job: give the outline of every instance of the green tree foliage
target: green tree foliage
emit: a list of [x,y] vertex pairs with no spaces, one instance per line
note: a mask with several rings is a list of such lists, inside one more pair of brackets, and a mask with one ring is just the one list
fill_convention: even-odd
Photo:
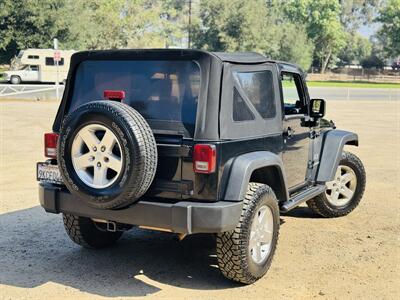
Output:
[[323,73],[331,60],[334,57],[339,53],[341,48],[345,46],[345,33],[342,25],[340,21],[341,6],[337,0],[288,0],[283,3],[287,17],[295,23],[306,24],[306,29],[309,37],[313,40],[315,47],[314,57],[318,62],[322,73]]
[[400,0],[387,0],[387,3],[382,7],[380,11],[380,16],[376,19],[383,24],[378,33],[378,38],[382,41],[384,45],[384,49],[388,56],[394,57],[400,55]]
[[[354,32],[359,26],[370,22],[376,14],[376,7],[382,2],[387,3],[381,10],[379,20],[383,25],[379,37],[386,46],[386,52],[395,55],[399,50],[399,0],[213,0],[192,0],[192,43],[194,47],[217,51],[254,51],[262,53],[271,58],[293,62],[308,70],[312,62],[323,71],[329,65],[338,61],[342,64],[363,60],[371,55],[371,43]],[[55,36],[59,39],[61,48],[78,50],[89,49],[186,47],[189,27],[188,16],[188,0],[11,0],[0,0],[0,62],[6,62],[21,49],[38,47],[43,48],[52,47],[52,41]]]
[[55,0],[43,0],[39,1],[31,0],[2,0],[0,3],[0,60],[4,62],[8,62],[10,58],[16,54],[18,50],[30,47],[35,47],[48,48],[52,46],[52,39],[57,36],[61,38],[65,36],[66,32],[59,20],[58,15],[51,13],[63,7],[63,1]]
[[340,19],[346,30],[354,32],[357,29],[362,25],[370,24],[374,19],[382,0],[339,0],[341,8]]
[[379,69],[383,69],[384,65],[384,61],[377,55],[375,54],[373,54],[361,60],[361,65],[363,68],[370,69],[374,69],[372,68]]
[[235,0],[202,0],[200,6],[200,12],[199,17],[202,22],[195,30],[195,47],[216,51],[254,51],[262,53],[273,59],[279,59],[297,63],[303,68],[307,70],[310,66],[312,58],[313,45],[308,38],[304,26],[291,24],[285,20],[278,18],[279,12],[275,9],[274,5],[266,5],[266,2],[261,0],[251,0],[247,1]]
[[187,26],[183,20],[186,3],[184,0],[168,0],[164,1],[148,0],[76,0],[70,2],[66,5],[62,14],[72,16],[66,20],[69,31],[69,35],[65,42],[65,46],[76,49],[85,49],[132,48],[167,47],[173,45],[180,45],[184,35],[187,30]]
[[351,32],[346,34],[346,44],[344,48],[342,48],[338,55],[339,65],[358,64],[365,59],[371,55],[372,47],[372,43],[366,38],[362,36],[355,32]]

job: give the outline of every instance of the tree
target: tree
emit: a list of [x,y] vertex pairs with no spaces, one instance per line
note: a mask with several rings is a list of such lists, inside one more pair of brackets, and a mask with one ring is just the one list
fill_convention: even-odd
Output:
[[56,12],[65,5],[63,0],[44,0],[40,1],[30,0],[2,0],[0,4],[0,59],[4,62],[9,62],[10,58],[17,53],[20,49],[40,47],[42,48],[51,47],[53,42],[53,38],[57,36],[62,38],[66,35],[66,30],[60,22]]
[[182,39],[186,36],[187,28],[186,16],[187,4],[185,0],[169,0],[165,1],[149,0],[77,0],[68,2],[63,12],[63,15],[69,16],[66,21],[69,32],[68,38],[64,42],[65,47],[77,49],[98,49],[121,48],[160,48],[172,46],[182,46]]
[[311,40],[307,36],[306,30],[305,26],[293,24],[285,21],[281,26],[275,26],[276,28],[275,33],[271,40],[273,44],[277,43],[277,47],[266,49],[265,54],[271,58],[294,63],[300,66],[303,70],[307,71],[310,67],[312,62],[314,46]]
[[376,54],[372,54],[371,56],[364,58],[361,62],[362,67],[366,69],[370,69],[374,68],[379,69],[383,69],[384,65],[384,61],[378,56]]
[[384,42],[384,49],[387,55],[393,57],[400,55],[400,0],[387,0],[387,3],[381,8],[379,18],[378,16],[377,21],[381,22],[382,26],[377,35],[380,40]]
[[360,26],[372,23],[374,19],[382,0],[339,0],[341,8],[340,18],[341,22],[347,31],[355,32]]
[[297,24],[305,24],[308,36],[313,41],[315,46],[314,55],[315,60],[319,62],[321,73],[324,73],[329,63],[333,57],[338,54],[340,50],[345,44],[345,34],[340,19],[340,3],[336,0],[289,0],[281,2],[288,19]]
[[[199,28],[195,28],[195,40],[194,42],[196,47],[219,51],[234,51],[247,50],[250,46],[254,46],[256,51],[263,48],[266,41],[266,37],[262,35],[263,28],[267,19],[267,13],[263,1],[255,0],[251,1],[229,0],[202,0],[200,6],[200,18],[202,22]],[[253,15],[258,12],[257,22],[255,21]]]
[[365,59],[371,55],[372,47],[372,43],[366,38],[362,36],[355,32],[351,32],[346,34],[346,44],[344,48],[339,52],[338,57],[339,61],[339,65],[348,65],[354,63],[358,64]]
[[215,51],[255,51],[264,54],[272,59],[279,59],[298,63],[303,68],[307,70],[310,66],[313,48],[312,42],[307,38],[307,34],[304,26],[300,24],[295,25],[290,23],[281,16],[277,7],[277,2],[272,0],[269,6],[265,1],[257,0],[244,1],[234,0],[203,0],[200,4],[200,9],[199,18],[202,22],[195,28],[194,39],[194,47]]

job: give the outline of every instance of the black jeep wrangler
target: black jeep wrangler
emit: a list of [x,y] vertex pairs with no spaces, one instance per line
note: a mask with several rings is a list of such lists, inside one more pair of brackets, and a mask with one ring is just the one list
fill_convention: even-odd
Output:
[[65,91],[53,127],[53,133],[45,134],[45,154],[49,160],[37,164],[40,203],[48,213],[62,213],[66,230],[71,239],[81,246],[95,248],[108,246],[116,242],[125,231],[135,226],[178,233],[182,239],[186,234],[216,233],[216,252],[220,269],[227,278],[248,284],[262,277],[269,268],[277,243],[280,223],[279,212],[286,212],[305,202],[315,212],[325,217],[337,217],[347,215],[359,204],[365,188],[366,177],[363,165],[355,155],[343,151],[344,145],[358,145],[358,134],[335,129],[334,123],[324,120],[325,100],[309,98],[302,71],[292,64],[270,60],[257,53],[211,53],[201,50],[124,50],[79,52],[73,55]]

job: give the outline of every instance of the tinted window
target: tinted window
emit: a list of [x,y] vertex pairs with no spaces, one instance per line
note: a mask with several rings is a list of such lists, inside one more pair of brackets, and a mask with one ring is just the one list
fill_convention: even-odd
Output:
[[[54,58],[52,57],[46,57],[45,60],[45,64],[48,65],[55,65]],[[64,58],[61,58],[61,59],[58,64],[59,64],[59,66],[65,65],[64,64]]]
[[246,95],[261,116],[266,119],[269,118],[273,118],[276,114],[273,80],[273,76],[271,71],[260,71],[258,72],[235,72],[235,75],[239,82]]
[[240,95],[236,88],[234,88],[233,103],[233,120],[236,121],[243,121],[254,120],[255,117],[249,108],[244,100]]
[[136,109],[148,120],[162,121],[172,123],[183,123],[189,132],[193,132],[196,116],[197,103],[200,89],[200,70],[197,64],[191,61],[167,61],[86,61],[81,63],[77,71],[71,109],[75,108],[83,103],[96,100],[103,99],[104,90],[125,90],[126,97],[123,101]]

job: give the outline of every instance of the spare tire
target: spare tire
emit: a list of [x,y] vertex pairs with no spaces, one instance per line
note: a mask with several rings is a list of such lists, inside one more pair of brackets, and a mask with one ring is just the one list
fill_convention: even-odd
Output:
[[57,157],[62,177],[66,186],[71,193],[79,198],[90,206],[101,209],[108,209],[125,207],[137,201],[148,189],[153,181],[157,166],[157,149],[154,135],[148,123],[136,110],[125,104],[118,102],[104,100],[91,102],[81,105],[64,119],[60,132]]

